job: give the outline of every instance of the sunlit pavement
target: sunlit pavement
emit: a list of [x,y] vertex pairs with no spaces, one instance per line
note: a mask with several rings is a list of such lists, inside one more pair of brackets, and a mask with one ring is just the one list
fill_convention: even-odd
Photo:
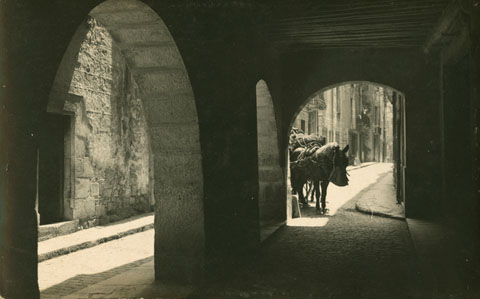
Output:
[[92,284],[118,274],[153,259],[153,254],[154,230],[152,229],[147,231],[128,236],[120,239],[111,241],[97,246],[52,259],[39,263],[38,268],[38,280],[42,298],[48,298],[47,295],[57,298],[67,295]]
[[328,186],[327,202],[330,211],[328,215],[320,215],[316,212],[314,203],[304,210],[305,218],[291,222],[267,241],[258,256],[252,260],[235,265],[229,273],[219,281],[197,288],[164,285],[153,282],[153,230],[137,234],[51,260],[39,264],[39,282],[43,298],[60,298],[67,295],[71,298],[166,298],[158,295],[166,292],[176,298],[393,298],[425,297],[412,244],[405,221],[362,214],[355,209],[355,202],[363,190],[376,182],[391,170],[391,164],[377,164],[351,171],[349,187]]
[[359,168],[349,171],[349,185],[344,187],[339,187],[331,183],[328,185],[326,201],[329,212],[325,215],[321,215],[320,212],[315,209],[315,201],[309,201],[309,207],[303,207],[301,210],[302,218],[295,218],[288,221],[287,226],[324,226],[328,221],[328,217],[335,215],[339,209],[346,203],[351,200],[368,187],[376,183],[381,178],[387,174],[392,172],[393,164],[389,163],[376,163],[363,168]]
[[339,187],[331,183],[329,185],[327,191],[327,206],[330,215],[335,215],[340,207],[341,207],[347,202],[355,197],[363,190],[373,184],[386,173],[391,171],[394,165],[390,163],[377,163],[379,164],[374,164],[367,167],[350,171],[349,181],[349,185],[344,187]]

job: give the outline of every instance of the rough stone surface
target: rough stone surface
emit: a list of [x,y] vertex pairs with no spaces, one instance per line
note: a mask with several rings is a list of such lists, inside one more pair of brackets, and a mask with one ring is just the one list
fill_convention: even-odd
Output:
[[157,149],[160,152],[164,151],[166,155],[179,152],[196,153],[200,154],[200,143],[198,133],[198,127],[196,123],[189,123],[191,124],[173,125],[169,124],[150,128],[150,132],[152,140],[152,147],[157,153]]
[[[102,4],[90,13],[94,17],[99,17],[124,53],[133,77],[138,85],[138,93],[145,104],[146,121],[148,121],[152,152],[149,161],[155,171],[155,188],[150,184],[148,190],[155,190],[155,236],[155,265],[156,273],[181,279],[194,280],[202,277],[205,243],[203,199],[203,176],[197,113],[189,78],[181,57],[167,28],[155,12],[141,2],[137,2],[137,12],[131,16],[115,10],[103,13]],[[142,192],[141,184],[135,187],[126,189],[131,197]],[[136,24],[132,27],[116,25],[121,24]],[[190,265],[194,265],[195,270],[192,274]],[[112,190],[114,196],[120,192]]]
[[[62,72],[67,75],[59,81],[63,85],[55,90],[76,95],[82,100],[69,103],[69,111],[75,111],[75,163],[77,158],[82,160],[77,173],[85,175],[84,159],[89,160],[95,174],[89,178],[91,183],[98,183],[98,195],[94,192],[88,195],[96,199],[94,207],[96,218],[80,221],[83,227],[88,227],[89,223],[105,223],[122,219],[156,204],[155,238],[157,246],[156,256],[180,256],[173,261],[157,260],[155,266],[159,273],[173,272],[187,275],[185,271],[177,271],[170,265],[177,264],[181,268],[185,266],[184,260],[191,260],[200,273],[203,269],[205,241],[203,199],[203,175],[197,112],[189,77],[180,54],[166,26],[154,11],[140,1],[130,2],[123,6],[124,1],[106,1],[90,12],[91,19],[78,31],[84,38],[74,38],[76,47],[67,60],[76,62],[70,65],[71,72]],[[66,107],[52,103],[49,111],[61,112],[58,107]],[[149,140],[145,138],[147,126],[143,123],[148,124]],[[65,101],[66,97],[56,97],[56,101]],[[154,193],[158,195],[160,203],[152,197]],[[75,84],[69,84],[72,73]],[[146,115],[143,120],[142,104]],[[171,244],[168,248],[162,244]]]
[[137,79],[139,86],[142,90],[145,95],[151,97],[167,93],[174,91],[178,93],[185,92],[185,86],[188,86],[188,78],[186,73],[181,69],[172,70],[172,69],[167,68],[162,71],[143,72],[138,74]]
[[[151,125],[153,126],[160,125],[163,123],[176,123],[193,122],[197,122],[195,106],[190,104],[193,99],[193,95],[189,93],[175,95],[175,98],[161,98],[148,99],[144,101],[144,106],[146,111],[153,115],[156,115],[156,118],[152,120]],[[177,116],[182,115],[182,118]]]
[[285,221],[286,216],[284,188],[283,170],[280,166],[280,155],[278,150],[277,129],[276,121],[272,99],[267,85],[265,81],[261,80],[257,84],[256,88],[257,100],[257,131],[258,163],[259,193],[258,200],[260,224],[262,228],[275,221],[280,222]]
[[172,38],[168,35],[168,31],[164,28],[160,26],[150,26],[150,28],[146,29],[143,27],[127,27],[113,28],[112,32],[112,36],[116,39],[124,41],[128,44],[143,43],[147,42],[154,43],[161,43],[170,42]]
[[86,33],[80,47],[69,85],[69,93],[79,96],[81,100],[75,103],[75,129],[73,135],[75,147],[73,152],[75,164],[75,180],[67,179],[74,182],[75,198],[73,217],[82,219],[83,226],[89,227],[102,217],[102,221],[114,221],[149,210],[153,203],[153,173],[150,148],[145,117],[137,86],[127,66],[125,58],[106,29],[93,18],[89,18],[86,23]]
[[89,196],[90,188],[89,184],[91,180],[82,178],[77,178],[75,181],[75,198],[79,199],[81,198],[85,198]]
[[82,198],[74,199],[73,212],[73,218],[75,219],[79,219],[81,224],[82,228],[87,228],[88,226],[88,220],[86,219],[95,218],[96,206],[96,202],[95,198],[91,197],[86,197],[88,198]]
[[267,241],[258,258],[251,262],[238,264],[232,274],[218,283],[214,283],[194,293],[191,298],[424,298],[425,287],[422,282],[406,222],[399,220],[380,217],[371,217],[355,210],[356,199],[352,199],[341,207],[334,216],[327,217],[316,214],[314,206],[302,209],[302,217],[312,217],[317,226],[286,226]]
[[173,67],[177,66],[182,63],[181,58],[174,44],[166,44],[162,47],[154,46],[148,46],[140,48],[136,48],[128,50],[128,58],[129,62],[139,67]]
[[77,220],[71,220],[73,221],[69,221],[46,225],[39,226],[38,233],[38,238],[39,242],[55,237],[67,234],[70,234],[76,231],[78,227],[79,221]]

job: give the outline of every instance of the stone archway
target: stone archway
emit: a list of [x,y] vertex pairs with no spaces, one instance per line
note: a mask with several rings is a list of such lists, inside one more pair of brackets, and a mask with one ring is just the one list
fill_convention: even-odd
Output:
[[285,205],[282,199],[284,190],[283,171],[280,165],[280,157],[277,133],[277,127],[274,108],[272,98],[265,80],[260,80],[256,86],[257,112],[257,133],[258,155],[259,196],[259,206],[260,232],[262,240],[267,237],[269,231],[268,227],[284,222],[286,216]]
[[[356,156],[361,156],[362,152],[361,148],[368,141],[362,140],[362,136],[370,137],[369,145],[375,145],[373,138],[377,137],[381,134],[385,135],[385,119],[382,128],[373,123],[364,128],[359,117],[362,113],[363,106],[362,101],[369,93],[371,97],[372,90],[359,94],[351,95],[350,100],[345,96],[345,90],[339,91],[342,87],[346,87],[351,90],[357,90],[363,86],[374,86],[383,89],[382,94],[385,94],[384,103],[389,102],[390,110],[393,118],[389,124],[391,130],[392,140],[390,147],[392,159],[395,165],[394,173],[398,202],[405,202],[405,179],[406,157],[406,138],[405,97],[404,93],[390,86],[380,83],[369,81],[351,80],[353,81],[345,81],[329,85],[314,92],[295,110],[288,126],[288,133],[293,128],[297,118],[310,101],[318,95],[322,95],[320,98],[321,105],[326,114],[331,114],[331,116],[322,116],[323,119],[328,119],[331,124],[330,128],[323,132],[318,132],[318,135],[325,137],[326,142],[336,142],[342,145],[350,144],[350,152],[353,156],[350,163],[357,160]],[[362,158],[358,158],[358,163],[371,161],[363,159],[367,156],[363,154]],[[287,166],[289,163],[289,158],[286,147],[285,152]],[[373,120],[373,114],[374,110],[370,110],[366,116],[370,116]],[[374,114],[386,112],[381,108]],[[289,179],[289,169],[286,169],[287,177]],[[346,123],[347,127],[341,127]],[[380,162],[381,158],[375,161]]]
[[[87,51],[105,57],[104,64],[92,65],[92,68],[100,67],[97,71],[114,76],[115,60],[107,60],[115,56],[115,52],[124,59],[126,66],[125,73],[126,81],[130,80],[131,96],[139,101],[139,105],[144,107],[135,111],[144,115],[154,173],[155,219],[155,271],[156,279],[161,279],[193,281],[201,277],[204,267],[205,244],[204,221],[202,156],[200,146],[197,112],[192,88],[182,58],[168,29],[156,12],[140,1],[132,0],[109,0],[99,5],[90,12],[88,22],[103,29],[111,41],[99,39],[83,27],[78,30],[63,59],[55,80],[48,106],[48,112],[60,114],[75,114],[78,105],[90,91],[76,92],[68,85],[74,75],[76,56],[86,35],[98,44]],[[89,74],[89,69],[83,78],[107,86],[112,77]],[[118,126],[129,126],[122,123]],[[109,90],[103,90],[106,95]]]

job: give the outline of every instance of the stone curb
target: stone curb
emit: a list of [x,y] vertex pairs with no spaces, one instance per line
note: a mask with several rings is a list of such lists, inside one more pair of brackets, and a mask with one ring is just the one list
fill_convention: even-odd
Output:
[[112,235],[100,238],[96,240],[84,242],[67,247],[59,249],[53,251],[38,255],[38,262],[40,262],[71,253],[77,251],[88,248],[96,246],[109,241],[119,239],[128,235],[129,235],[153,229],[154,224],[153,223],[146,225],[128,230],[116,233]]
[[[399,216],[390,214],[389,213],[376,210],[372,210],[369,204],[367,203],[362,203],[362,198],[365,194],[369,192],[369,189],[374,185],[370,185],[365,191],[361,193],[360,198],[355,204],[355,207],[357,211],[370,215],[374,215],[376,216],[388,218],[402,220],[407,219],[403,216]],[[354,169],[366,167],[376,164],[377,163],[370,163],[372,164],[365,165],[361,165]],[[376,182],[378,183],[387,173],[386,173]]]
[[355,205],[357,211],[367,214],[372,215],[388,218],[396,219],[401,220],[405,220],[406,218],[402,216],[398,216],[389,214],[384,212],[376,211],[375,211],[370,208],[370,206],[362,204],[358,202]]

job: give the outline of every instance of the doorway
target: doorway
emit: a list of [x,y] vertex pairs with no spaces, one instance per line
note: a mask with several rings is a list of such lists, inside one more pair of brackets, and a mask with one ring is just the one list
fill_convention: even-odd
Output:
[[65,137],[70,130],[70,116],[64,115],[47,114],[45,117],[45,126],[42,133],[45,138],[41,138],[41,143],[39,148],[38,173],[39,184],[38,187],[38,209],[40,225],[49,224],[64,221],[64,187],[65,157]]

